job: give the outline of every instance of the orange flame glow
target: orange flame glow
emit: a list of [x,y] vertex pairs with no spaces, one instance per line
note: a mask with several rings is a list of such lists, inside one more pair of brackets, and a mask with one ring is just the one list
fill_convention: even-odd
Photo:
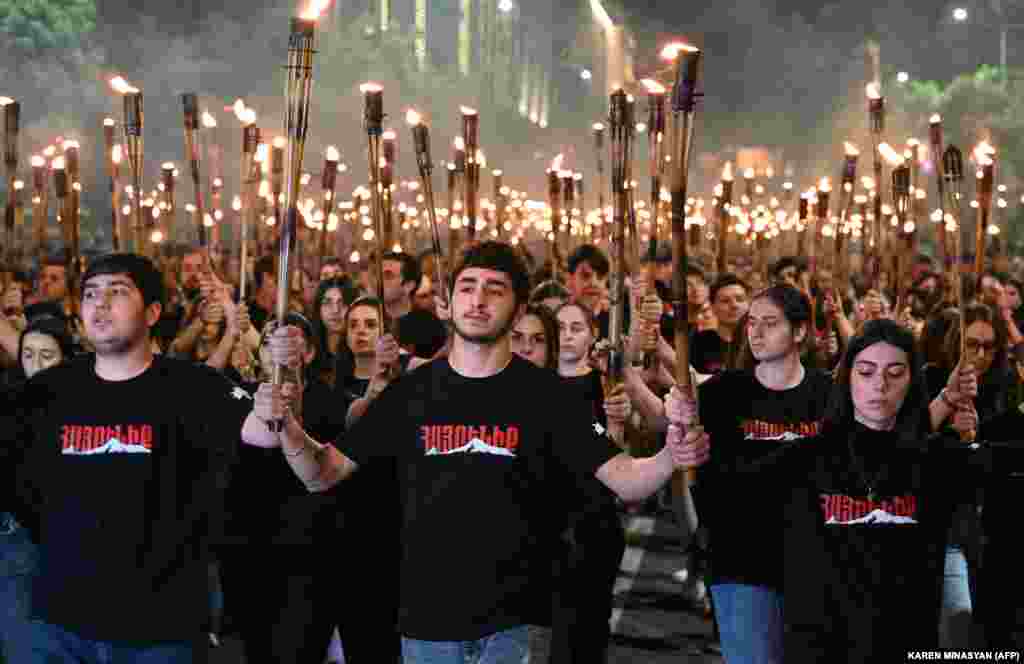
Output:
[[859,152],[858,148],[853,144],[849,142],[844,142],[844,148],[846,156],[858,156]]
[[375,92],[380,92],[384,89],[380,84],[373,82],[368,82],[361,85],[359,89],[364,94]]
[[406,120],[409,125],[413,126],[421,124],[422,118],[420,114],[413,109],[409,109],[406,114]]
[[311,0],[306,10],[301,14],[301,18],[308,20],[318,20],[323,12],[329,4],[329,0]]
[[697,48],[682,42],[674,42],[664,47],[661,52],[661,58],[668,60],[674,60],[678,57],[680,52],[699,52]]
[[869,99],[881,99],[881,94],[878,83],[873,82],[868,84],[865,89],[866,95]]
[[326,154],[326,160],[336,162],[340,160],[340,154],[336,147],[332,145],[327,147]]
[[641,82],[650,94],[665,94],[666,88],[659,82],[653,79],[643,79]]
[[138,93],[139,89],[133,86],[120,76],[116,76],[110,80],[110,85],[114,91],[120,94]]
[[733,171],[731,162],[726,162],[725,166],[724,166],[721,180],[731,182],[733,179]]

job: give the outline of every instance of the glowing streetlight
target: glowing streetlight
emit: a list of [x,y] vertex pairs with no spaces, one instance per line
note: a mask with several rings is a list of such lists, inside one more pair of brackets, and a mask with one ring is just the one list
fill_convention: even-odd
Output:
[[958,7],[953,10],[953,17],[955,21],[961,22],[966,21],[968,17],[968,13],[966,9],[962,7]]

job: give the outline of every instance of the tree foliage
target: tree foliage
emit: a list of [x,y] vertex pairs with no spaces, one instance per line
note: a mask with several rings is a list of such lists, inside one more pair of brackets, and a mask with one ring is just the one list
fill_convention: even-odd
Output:
[[94,31],[97,17],[95,0],[0,0],[0,32],[11,38],[6,40],[13,50],[32,55],[45,50],[74,48],[79,45],[82,35]]

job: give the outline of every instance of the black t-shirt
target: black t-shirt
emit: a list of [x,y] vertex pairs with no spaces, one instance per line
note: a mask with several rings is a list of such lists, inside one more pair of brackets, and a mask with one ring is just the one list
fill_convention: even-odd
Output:
[[699,387],[700,420],[710,435],[712,444],[709,464],[699,471],[700,487],[699,511],[710,535],[713,582],[735,582],[780,588],[782,580],[782,553],[784,544],[781,537],[783,495],[775,478],[769,476],[737,477],[736,468],[774,452],[790,441],[808,438],[818,433],[832,386],[831,376],[818,370],[806,369],[804,379],[795,388],[775,391],[763,386],[752,371],[727,371],[711,378]]
[[[237,464],[232,471],[226,499],[228,517],[225,544],[239,546],[274,546],[277,560],[286,555],[290,571],[296,573],[303,562],[315,564],[309,553],[309,547],[326,546],[326,525],[333,516],[333,501],[318,493],[311,494],[296,476],[279,449],[241,445]],[[342,401],[330,388],[314,377],[307,382],[304,389],[302,420],[304,429],[317,441],[333,441],[343,429],[344,412],[341,407]],[[258,383],[243,385],[251,393],[255,393]]]
[[787,447],[749,467],[787,489],[785,543],[786,661],[870,663],[904,660],[908,650],[927,650],[936,648],[946,539],[955,504],[970,497],[971,491],[998,467],[1020,466],[1020,455],[1007,457],[1004,450],[973,449],[957,440],[936,436],[916,446],[899,442],[893,433],[870,431],[856,424],[854,433],[825,431],[819,438]]
[[591,474],[620,452],[608,438],[598,433],[590,404],[571,397],[556,373],[514,356],[501,372],[486,378],[466,378],[453,370],[447,360],[435,360],[399,378],[388,387],[337,445],[361,467],[392,459],[396,464],[403,511],[400,612],[399,625],[402,635],[423,640],[473,640],[532,620],[550,602],[550,555],[560,527],[564,524],[564,512],[553,508],[550,498],[561,484],[574,474]]
[[211,369],[156,355],[150,367],[133,379],[111,383],[96,376],[92,354],[38,373],[17,397],[13,408],[0,415],[4,439],[0,445],[14,482],[3,482],[4,490],[15,489],[41,549],[40,573],[34,583],[34,615],[92,639],[145,642],[192,639],[199,634],[208,604],[206,567],[223,513],[223,478],[238,448],[242,424],[253,405],[248,393]]
[[724,342],[716,330],[705,330],[697,332],[691,337],[690,358],[691,364],[698,373],[705,374],[716,374],[724,371],[727,367],[728,356],[733,344]]

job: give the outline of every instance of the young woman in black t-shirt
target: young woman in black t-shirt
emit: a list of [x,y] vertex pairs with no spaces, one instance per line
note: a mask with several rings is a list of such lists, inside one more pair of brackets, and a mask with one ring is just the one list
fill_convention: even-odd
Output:
[[[786,445],[766,457],[737,460],[731,467],[741,483],[763,476],[786,494],[786,520],[784,530],[785,653],[787,662],[873,663],[905,659],[909,651],[931,650],[937,646],[941,586],[946,541],[955,505],[966,499],[994,471],[1005,474],[1021,467],[1021,454],[1010,447],[965,444],[954,438],[930,435],[927,389],[911,332],[891,320],[868,321],[860,335],[852,339],[842,363],[820,436],[805,442]],[[671,440],[685,430],[696,409],[674,392],[667,401]],[[972,412],[959,410],[958,427],[977,425]],[[974,378],[966,371],[955,382],[967,394]]]

